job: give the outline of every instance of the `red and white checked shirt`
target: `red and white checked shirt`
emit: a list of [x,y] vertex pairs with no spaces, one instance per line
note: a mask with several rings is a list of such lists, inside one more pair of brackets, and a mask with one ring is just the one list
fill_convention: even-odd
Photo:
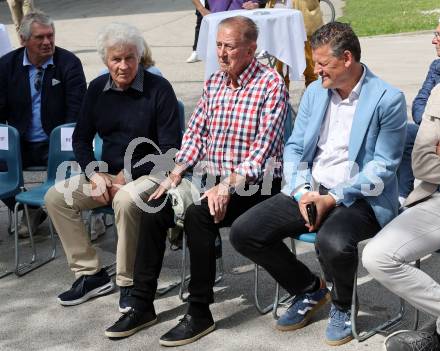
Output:
[[[218,176],[227,176],[233,172],[246,177],[249,181],[254,182],[262,179],[268,158],[274,158],[277,163],[282,160],[284,125],[288,109],[288,95],[284,82],[277,72],[253,59],[250,65],[243,71],[238,80],[239,88],[235,89],[230,86],[230,81],[227,74],[221,71],[216,71],[205,83],[203,93],[190,120],[182,141],[182,146],[176,157],[176,163],[190,167],[202,160],[206,161],[207,173]],[[280,166],[274,170],[274,177],[279,178],[283,175]]]

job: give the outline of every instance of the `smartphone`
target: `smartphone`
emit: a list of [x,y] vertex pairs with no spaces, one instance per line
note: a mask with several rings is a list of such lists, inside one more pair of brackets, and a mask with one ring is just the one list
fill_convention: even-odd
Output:
[[317,212],[316,206],[314,202],[307,204],[306,207],[308,217],[308,221],[310,225],[314,226],[316,222]]

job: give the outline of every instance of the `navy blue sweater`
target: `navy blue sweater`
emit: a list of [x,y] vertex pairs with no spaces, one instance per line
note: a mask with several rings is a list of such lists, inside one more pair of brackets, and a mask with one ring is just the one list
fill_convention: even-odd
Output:
[[[179,149],[181,140],[178,106],[175,94],[170,84],[166,79],[144,71],[143,93],[130,87],[126,91],[103,90],[109,78],[109,74],[104,74],[91,82],[85,96],[73,137],[73,149],[77,160],[84,172],[89,163],[95,160],[92,143],[96,132],[103,140],[102,161],[107,162],[109,174],[118,174],[124,167],[124,156],[129,143],[137,137],[146,137],[155,143],[163,153],[172,148]],[[154,166],[150,161],[138,167],[133,167],[140,159],[149,154],[159,154],[156,148],[149,143],[143,143],[136,147],[132,159],[131,166],[132,178],[136,179],[143,175],[148,175]]]

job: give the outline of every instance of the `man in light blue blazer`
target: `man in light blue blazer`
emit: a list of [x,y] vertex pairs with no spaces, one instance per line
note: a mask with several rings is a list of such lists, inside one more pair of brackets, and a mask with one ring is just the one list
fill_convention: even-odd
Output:
[[[326,332],[326,342],[331,345],[341,345],[353,339],[350,318],[350,310],[354,276],[358,262],[357,243],[372,237],[398,213],[398,188],[396,172],[401,160],[406,132],[406,105],[403,93],[375,76],[367,67],[360,62],[361,51],[358,38],[348,24],[333,22],[324,26],[313,34],[311,42],[316,72],[321,78],[309,86],[302,99],[293,132],[284,149],[284,172],[286,183],[281,194],[275,196],[252,208],[236,220],[231,229],[230,239],[234,247],[241,253],[263,267],[291,294],[296,296],[288,310],[276,323],[279,330],[294,330],[304,327],[318,309],[331,300],[330,318]],[[324,280],[317,277],[294,255],[282,241],[286,237],[307,232],[317,232],[315,248],[326,280],[333,283],[331,294]]]

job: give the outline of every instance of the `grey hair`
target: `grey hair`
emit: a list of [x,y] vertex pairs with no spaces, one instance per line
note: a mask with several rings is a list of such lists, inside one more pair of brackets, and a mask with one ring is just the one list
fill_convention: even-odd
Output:
[[142,36],[139,30],[135,27],[129,24],[123,23],[112,23],[105,26],[99,33],[97,39],[97,50],[103,62],[106,63],[108,49],[114,47],[122,47],[128,45],[134,45],[136,48],[139,61],[144,53],[144,41]]
[[218,28],[222,27],[227,26],[225,27],[235,26],[240,29],[242,36],[243,40],[247,42],[256,42],[258,38],[259,31],[257,26],[255,22],[249,18],[244,16],[236,16],[230,17],[224,19],[219,23]]
[[49,16],[43,12],[38,10],[34,10],[24,16],[21,22],[19,29],[19,35],[26,41],[31,37],[32,33],[31,27],[33,23],[37,23],[46,26],[51,26],[55,32],[54,24],[53,20]]

